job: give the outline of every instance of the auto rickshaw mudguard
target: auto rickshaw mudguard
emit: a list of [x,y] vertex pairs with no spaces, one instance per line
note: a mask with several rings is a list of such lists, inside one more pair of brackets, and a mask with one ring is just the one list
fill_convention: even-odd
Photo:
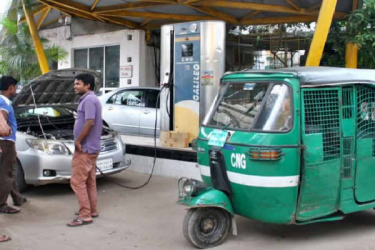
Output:
[[186,196],[182,199],[178,201],[179,204],[184,205],[185,205],[191,208],[210,207],[216,207],[221,208],[225,210],[231,214],[233,217],[234,213],[233,208],[231,202],[229,198],[224,192],[214,189],[210,189],[194,197]]

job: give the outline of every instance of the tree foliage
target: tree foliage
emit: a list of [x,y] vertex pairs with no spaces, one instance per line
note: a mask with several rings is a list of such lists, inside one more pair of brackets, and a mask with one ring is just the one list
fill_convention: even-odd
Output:
[[348,18],[344,21],[333,22],[327,41],[325,53],[322,60],[322,65],[345,67],[345,47],[347,43],[355,43],[359,45],[358,60],[358,68],[369,68],[374,69],[375,67],[375,0],[364,0],[363,8],[356,10],[348,16]]
[[[22,82],[26,82],[42,74],[41,73],[33,41],[27,24],[22,24],[18,25],[15,21],[5,18],[0,21],[0,23],[3,27],[3,37],[0,43],[0,74],[7,75],[11,75],[17,79],[21,80]],[[47,60],[50,65],[54,62],[63,59],[67,56],[67,52],[55,45],[48,45],[48,39],[41,39],[43,45]]]

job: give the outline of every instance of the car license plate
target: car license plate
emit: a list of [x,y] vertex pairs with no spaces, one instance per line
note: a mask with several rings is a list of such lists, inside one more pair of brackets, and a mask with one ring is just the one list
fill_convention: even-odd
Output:
[[102,171],[110,169],[114,168],[113,167],[113,160],[112,158],[108,158],[108,159],[97,160],[97,163],[96,164],[98,168]]

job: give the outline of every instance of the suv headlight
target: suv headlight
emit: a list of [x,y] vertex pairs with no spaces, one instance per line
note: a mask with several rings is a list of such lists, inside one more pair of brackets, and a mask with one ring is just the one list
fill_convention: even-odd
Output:
[[122,138],[121,134],[115,131],[114,130],[113,134],[115,138],[116,136],[123,145],[125,144]]
[[69,155],[70,153],[66,146],[63,143],[51,140],[28,139],[27,139],[26,141],[28,145],[32,148],[39,150],[51,155]]
[[116,137],[122,145],[123,153],[124,155],[126,152],[126,145],[123,139],[121,134],[115,131],[113,131],[114,138],[115,137]]

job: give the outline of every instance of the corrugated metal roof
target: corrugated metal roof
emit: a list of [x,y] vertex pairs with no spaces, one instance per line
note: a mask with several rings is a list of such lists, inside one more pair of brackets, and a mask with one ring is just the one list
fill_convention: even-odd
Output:
[[[38,22],[42,16],[46,16],[40,26],[42,28],[47,26],[54,22],[57,22],[60,15],[68,15],[125,26],[129,28],[148,29],[158,29],[161,24],[202,20],[222,20],[235,25],[244,25],[278,23],[303,22],[316,21],[322,0],[234,0],[236,1],[225,0],[127,0],[30,0],[33,11]],[[336,11],[335,18],[343,18],[353,10],[353,0],[338,0]],[[361,6],[361,0],[359,0],[359,6]]]

